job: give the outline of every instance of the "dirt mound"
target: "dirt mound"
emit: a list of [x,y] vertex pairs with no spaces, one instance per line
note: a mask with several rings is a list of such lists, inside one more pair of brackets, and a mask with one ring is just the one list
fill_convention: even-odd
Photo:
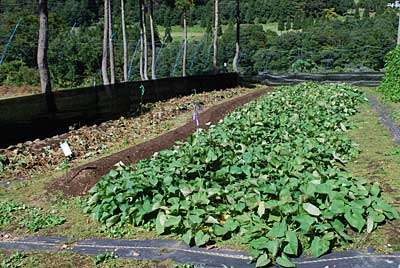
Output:
[[[127,165],[130,165],[136,162],[151,156],[156,152],[169,148],[177,141],[183,141],[192,133],[196,130],[194,122],[189,122],[181,127],[171,131],[154,139],[132,147],[118,153],[108,156],[74,169],[63,177],[58,179],[47,188],[51,192],[63,192],[65,196],[74,196],[85,195],[89,189],[97,183],[101,177],[107,173],[120,161]],[[243,96],[231,100],[216,106],[211,107],[199,115],[201,128],[207,129],[209,124],[206,123],[217,124],[226,115],[238,107],[243,105],[259,97],[267,92],[272,90],[268,88],[262,90],[258,90]]]

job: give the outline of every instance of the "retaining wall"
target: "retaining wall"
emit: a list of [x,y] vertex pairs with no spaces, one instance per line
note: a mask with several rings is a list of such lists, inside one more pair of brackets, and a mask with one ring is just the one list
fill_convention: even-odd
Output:
[[115,84],[107,87],[101,86],[58,91],[46,95],[42,94],[0,100],[0,127],[1,131],[0,148],[20,142],[53,136],[68,131],[69,126],[78,125],[95,124],[125,116],[139,109],[141,100],[140,86],[144,85],[145,91],[142,103],[148,103],[160,101],[180,96],[189,95],[196,91],[201,92],[230,88],[238,86],[238,75],[234,73],[225,74],[183,77]]

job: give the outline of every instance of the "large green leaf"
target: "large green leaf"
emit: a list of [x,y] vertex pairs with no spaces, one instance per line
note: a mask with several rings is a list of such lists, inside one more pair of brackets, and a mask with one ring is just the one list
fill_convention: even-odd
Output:
[[229,232],[229,230],[223,226],[218,225],[214,225],[214,234],[217,236],[223,236]]
[[168,214],[167,219],[164,225],[166,227],[178,227],[181,221],[182,217],[180,216],[175,216],[169,215]]
[[259,257],[258,258],[256,263],[256,267],[258,268],[259,267],[265,267],[269,264],[271,263],[271,259],[269,258],[267,254],[264,254]]
[[282,257],[278,257],[276,260],[277,264],[281,266],[282,267],[295,267],[295,264],[286,257],[287,256],[282,255]]
[[310,203],[303,203],[303,207],[306,212],[313,216],[317,216],[321,215],[321,212],[319,208]]
[[286,239],[288,243],[285,247],[283,251],[287,254],[290,255],[298,255],[298,240],[295,232],[291,231],[288,231],[286,234]]
[[314,237],[313,241],[312,241],[310,249],[314,257],[317,258],[329,251],[330,246],[330,242],[327,240],[321,239],[321,238],[317,236],[315,237]]
[[250,242],[250,244],[253,248],[260,249],[266,249],[268,245],[268,243],[270,240],[265,237],[261,237],[256,239],[255,239]]
[[350,225],[355,228],[356,228],[360,233],[364,226],[365,226],[366,222],[361,214],[349,212],[348,212],[344,214],[344,216],[345,218]]
[[208,234],[204,234],[204,232],[200,230],[200,231],[197,232],[195,236],[195,242],[196,246],[200,246],[204,245],[210,240],[210,236]]
[[190,245],[193,237],[192,232],[192,230],[188,230],[182,237],[182,240],[188,245]]
[[303,233],[307,233],[311,228],[312,224],[316,222],[316,218],[308,215],[303,215],[299,215],[292,218],[299,223],[300,223],[300,227]]
[[158,234],[160,234],[164,233],[165,229],[165,225],[167,220],[166,214],[165,216],[164,212],[159,212],[157,217],[156,220],[156,230]]

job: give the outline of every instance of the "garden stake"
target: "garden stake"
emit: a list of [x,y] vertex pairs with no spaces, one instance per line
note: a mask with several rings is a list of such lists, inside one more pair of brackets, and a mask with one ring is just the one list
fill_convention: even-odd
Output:
[[197,102],[194,103],[193,116],[193,120],[196,124],[197,130],[199,130],[200,126],[199,120],[198,109],[201,111],[203,111],[203,109],[201,105]]
[[142,114],[143,99],[143,97],[145,92],[145,88],[142,84],[139,89],[141,90],[141,94],[140,105],[140,114]]

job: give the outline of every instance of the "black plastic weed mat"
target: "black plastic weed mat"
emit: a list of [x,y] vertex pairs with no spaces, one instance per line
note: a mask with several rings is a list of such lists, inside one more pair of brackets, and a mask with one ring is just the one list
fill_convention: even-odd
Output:
[[290,85],[301,83],[309,81],[313,81],[321,83],[346,83],[355,85],[360,86],[378,86],[383,78],[383,73],[375,72],[342,73],[278,73],[262,72],[256,75],[242,75],[241,80],[245,82],[260,83],[271,86]]
[[395,121],[392,117],[392,111],[387,107],[386,107],[380,103],[376,97],[372,96],[368,96],[369,101],[374,109],[379,113],[381,123],[386,127],[388,128],[395,142],[395,143],[400,145],[400,126],[397,126]]
[[[201,268],[251,268],[255,267],[255,263],[250,263],[251,258],[246,252],[231,250],[212,249],[208,250],[204,248],[193,247],[189,247],[183,243],[175,240],[149,240],[145,241],[137,240],[119,240],[97,239],[89,239],[73,242],[64,237],[32,237],[18,240],[6,240],[0,241],[0,248],[14,250],[36,250],[59,251],[66,251],[89,255],[96,255],[108,252],[112,252],[121,258],[129,258],[162,261],[171,259],[179,263],[189,263]],[[351,250],[353,251],[340,252],[328,254],[318,259],[305,256],[293,260],[299,268],[400,268],[400,253],[388,254],[376,254],[373,250],[361,251]]]

